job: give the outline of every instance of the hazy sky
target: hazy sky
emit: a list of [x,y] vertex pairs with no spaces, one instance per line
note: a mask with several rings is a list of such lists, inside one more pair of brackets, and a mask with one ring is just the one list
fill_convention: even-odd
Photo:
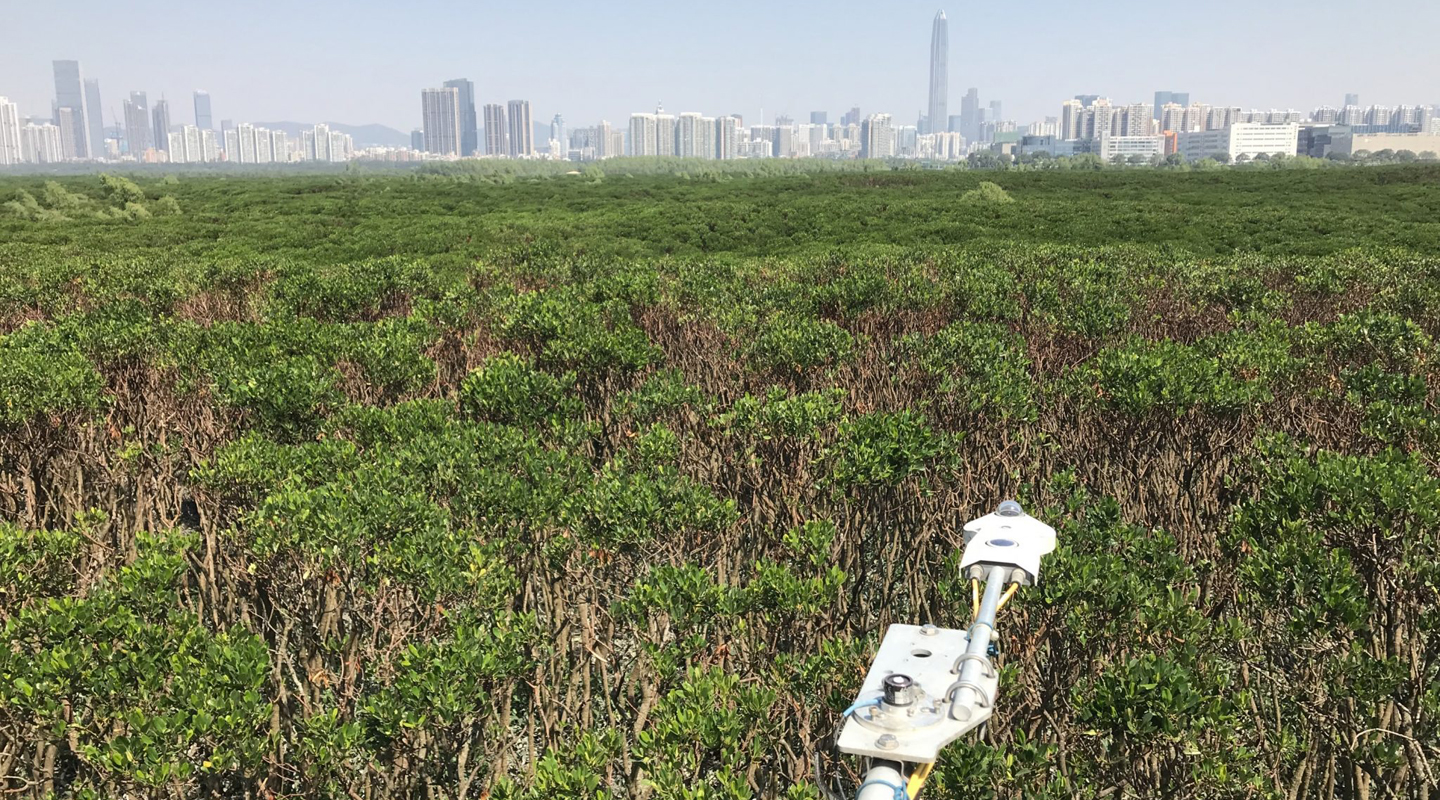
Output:
[[[256,3],[131,0],[0,0],[7,35],[0,51],[0,94],[19,103],[22,115],[48,115],[54,91],[51,59],[78,58],[87,78],[99,78],[108,125],[132,88],[170,97],[175,122],[192,122],[191,91],[206,88],[213,98],[215,120],[381,123],[406,131],[420,124],[420,89],[464,76],[476,82],[477,104],[529,98],[536,122],[561,112],[572,127],[608,118],[614,124],[663,100],[666,110],[745,114],[747,124],[785,112],[804,122],[811,110],[887,111],[909,124],[926,102],[929,36],[937,0],[723,0],[609,0],[530,2],[441,2],[437,0],[294,0]],[[1212,0],[1199,6],[1141,0],[947,4],[951,45],[950,108],[956,114],[966,87],[979,87],[982,104],[1001,99],[1005,117],[1023,122],[1057,114],[1061,101],[1080,92],[1105,95],[1118,102],[1151,102],[1155,89],[1189,90],[1193,101],[1263,108],[1341,105],[1344,92],[1359,92],[1363,104],[1440,103],[1440,0]]]

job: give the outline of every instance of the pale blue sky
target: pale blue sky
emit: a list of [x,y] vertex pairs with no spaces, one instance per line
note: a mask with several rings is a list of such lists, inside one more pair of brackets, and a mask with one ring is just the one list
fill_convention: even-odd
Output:
[[[613,124],[660,101],[672,112],[743,113],[748,121],[782,112],[803,120],[811,110],[888,111],[908,123],[925,103],[930,26],[937,0],[802,0],[489,2],[288,0],[284,2],[0,0],[7,45],[0,49],[0,93],[21,104],[21,114],[48,114],[53,91],[51,59],[78,58],[87,77],[99,78],[108,119],[132,88],[170,97],[175,121],[191,122],[190,91],[208,88],[218,120],[379,122],[407,131],[419,123],[419,90],[457,76],[475,80],[478,103],[529,98],[537,122],[561,111],[572,127],[608,118]],[[977,86],[984,104],[1000,98],[1006,117],[1024,122],[1056,114],[1061,101],[1077,93],[1099,93],[1120,102],[1150,102],[1156,89],[1189,90],[1193,101],[1264,108],[1339,105],[1345,92],[1359,92],[1364,104],[1440,103],[1440,3],[1435,0],[1259,0],[1213,0],[1199,5],[1136,0],[1080,3],[1069,0],[1032,0],[1019,3],[944,4],[950,22],[952,114],[967,86]]]

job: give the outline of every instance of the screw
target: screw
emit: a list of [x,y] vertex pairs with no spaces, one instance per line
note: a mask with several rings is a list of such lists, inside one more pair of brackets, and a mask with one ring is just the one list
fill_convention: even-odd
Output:
[[935,636],[938,632],[938,628],[933,624],[927,623],[921,626],[920,631],[921,635],[928,636]]
[[898,747],[898,739],[892,734],[883,734],[876,740],[876,744],[880,749],[887,750],[892,750]]

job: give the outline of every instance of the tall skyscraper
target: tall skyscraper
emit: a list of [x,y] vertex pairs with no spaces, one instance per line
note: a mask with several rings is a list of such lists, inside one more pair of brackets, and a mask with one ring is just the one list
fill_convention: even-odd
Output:
[[509,149],[511,157],[527,157],[534,154],[533,133],[530,104],[528,100],[511,100],[508,104],[509,130]]
[[932,26],[932,37],[930,55],[929,101],[928,112],[929,127],[927,132],[939,132],[948,122],[948,24],[944,11],[942,10],[937,13]]
[[213,120],[211,106],[211,99],[207,91],[200,90],[194,93],[194,105],[195,127],[201,131],[213,129]]
[[655,132],[656,154],[660,156],[676,156],[676,118],[672,115],[664,113],[658,107],[655,117],[656,128]]
[[555,142],[560,149],[560,156],[568,152],[568,142],[566,136],[565,122],[561,114],[556,113],[552,120],[550,128],[550,139]]
[[828,113],[824,111],[812,111],[810,114],[810,124],[815,125],[827,125]]
[[424,135],[422,129],[414,129],[411,133],[411,149],[416,151],[423,152],[424,150]]
[[86,119],[89,130],[89,150],[91,158],[99,158],[104,152],[104,144],[105,140],[103,110],[100,94],[98,80],[86,78],[83,82],[85,94],[85,107]]
[[80,130],[77,126],[75,110],[69,107],[58,107],[56,111],[56,125],[60,133],[61,151],[63,160],[71,160],[82,157],[79,148],[83,147],[83,142],[79,136]]
[[976,142],[980,139],[981,113],[978,89],[973,87],[968,89],[962,100],[961,113],[961,133],[968,142]]
[[890,115],[886,114],[875,114],[867,117],[861,124],[861,147],[860,158],[886,158],[895,155],[895,142],[894,131]]
[[1153,119],[1162,120],[1165,105],[1173,103],[1182,106],[1189,106],[1189,92],[1156,91],[1154,96],[1153,113]]
[[989,104],[989,115],[986,121],[994,122],[998,122],[1003,119],[1002,106],[1001,101],[997,100],[992,100]]
[[169,152],[169,142],[168,137],[170,130],[170,118],[168,108],[168,102],[163,98],[155,104],[152,113],[153,131],[154,141],[158,149]]
[[9,101],[6,97],[0,96],[0,166],[9,166],[21,163],[23,156],[23,150],[21,142],[21,130],[19,122],[18,104]]
[[457,89],[459,100],[460,155],[468,157],[476,154],[479,145],[478,138],[478,122],[474,96],[474,83],[468,79],[460,78],[445,81],[443,87]]
[[460,95],[457,88],[426,89],[422,91],[422,114],[425,148],[426,152],[443,155],[459,155],[461,146],[461,124]]
[[716,121],[716,157],[721,160],[732,160],[737,158],[739,145],[740,131],[740,120],[733,116],[721,116]]
[[70,117],[71,130],[65,132],[65,137],[73,137],[76,157],[88,158],[90,154],[89,142],[90,132],[85,111],[83,81],[79,62],[71,60],[56,60],[52,62],[56,91],[55,107],[57,111],[54,121],[59,124],[58,109],[67,108],[72,110]]
[[508,128],[505,107],[498,104],[486,104],[483,109],[484,117],[484,130],[486,145],[486,154],[493,156],[508,156],[507,138]]
[[137,158],[141,158],[146,151],[152,147],[152,143],[148,102],[144,92],[131,92],[130,97],[124,103],[124,117],[126,140],[128,152]]
[[1359,95],[1356,93],[1347,93],[1345,96],[1345,106],[1353,106],[1357,107],[1360,105],[1359,100]]

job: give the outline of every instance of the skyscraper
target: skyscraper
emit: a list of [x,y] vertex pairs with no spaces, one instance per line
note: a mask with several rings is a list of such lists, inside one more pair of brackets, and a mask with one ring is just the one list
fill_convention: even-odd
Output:
[[450,88],[426,89],[422,91],[422,115],[425,149],[429,153],[444,155],[459,155],[461,146],[460,97],[458,89]]
[[928,111],[929,127],[928,132],[938,132],[948,123],[948,24],[944,11],[940,10],[933,21],[930,58],[929,103]]
[[989,115],[987,120],[991,122],[1000,122],[1003,118],[1001,100],[992,100],[989,104]]
[[207,91],[200,90],[194,93],[194,103],[195,127],[201,131],[213,129],[211,105],[211,100]]
[[721,116],[716,121],[716,157],[721,160],[732,160],[737,158],[740,134],[740,120],[733,116]]
[[534,154],[533,133],[530,104],[528,100],[511,100],[508,104],[509,130],[509,149],[511,157],[527,157]]
[[457,89],[459,100],[460,154],[467,157],[475,155],[478,148],[478,123],[474,95],[474,83],[468,79],[461,78],[445,81],[443,87]]
[[664,113],[662,109],[657,108],[655,116],[655,132],[656,154],[660,156],[676,156],[676,120],[674,116]]
[[158,149],[169,152],[169,144],[168,137],[170,129],[170,120],[167,101],[163,98],[156,103],[152,113],[154,143]]
[[57,111],[55,121],[58,126],[59,120],[58,109],[67,108],[72,110],[70,122],[72,129],[65,132],[65,137],[73,137],[76,158],[89,158],[90,150],[88,141],[90,133],[84,105],[84,95],[82,75],[79,62],[71,60],[56,60],[52,62],[56,89],[55,107]]
[[97,79],[85,79],[83,82],[85,94],[85,110],[89,133],[89,150],[91,158],[99,158],[104,152],[105,135],[104,131],[103,108]]
[[1345,106],[1352,106],[1359,107],[1359,97],[1358,93],[1347,93],[1345,96]]
[[824,111],[812,111],[810,114],[810,123],[813,125],[827,125],[828,113]]
[[9,101],[6,97],[0,96],[0,166],[7,166],[19,164],[23,157],[18,109],[17,104]]
[[971,87],[962,99],[961,114],[961,133],[968,142],[978,141],[980,137],[981,115],[978,93],[978,89]]
[[568,151],[568,142],[566,136],[565,122],[561,114],[556,113],[552,120],[550,128],[550,138],[560,149],[559,155],[563,156]]
[[63,160],[72,160],[81,157],[79,148],[83,146],[83,142],[79,135],[80,129],[76,120],[76,111],[69,107],[58,107],[56,111],[56,125],[60,133],[61,151]]
[[137,158],[141,158],[146,151],[152,147],[152,143],[148,102],[144,92],[131,92],[130,97],[124,103],[124,121],[128,152]]
[[486,154],[493,156],[503,156],[508,155],[507,138],[508,127],[506,117],[505,107],[498,104],[486,104],[484,108],[484,130],[486,145]]
[[1189,92],[1160,91],[1156,91],[1154,97],[1153,114],[1153,118],[1162,121],[1164,106],[1172,103],[1182,106],[1189,106]]
[[874,114],[866,118],[861,124],[861,147],[860,158],[886,158],[894,155],[894,132],[890,115],[886,114]]

